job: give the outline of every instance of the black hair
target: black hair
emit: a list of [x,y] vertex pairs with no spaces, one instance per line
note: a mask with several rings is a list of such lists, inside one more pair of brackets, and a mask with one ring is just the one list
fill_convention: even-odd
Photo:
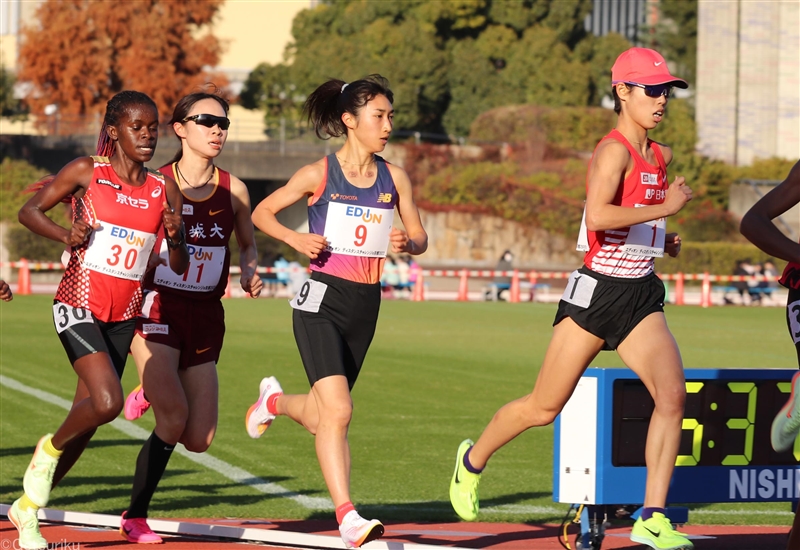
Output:
[[[130,90],[125,90],[116,94],[107,102],[106,110],[96,146],[96,156],[111,157],[115,151],[115,143],[108,134],[107,126],[117,126],[129,107],[136,105],[151,106],[158,113],[157,105],[146,93]],[[55,175],[50,174],[27,187],[26,192],[36,193],[54,180]],[[69,204],[73,198],[70,194],[62,198],[61,202]]]
[[345,112],[357,117],[361,109],[370,101],[379,95],[383,95],[393,104],[393,93],[390,89],[388,80],[377,73],[349,83],[337,79],[331,79],[321,85],[309,95],[304,104],[303,110],[313,127],[318,138],[324,139],[346,135],[348,129],[340,119]]
[[[612,85],[612,95],[614,102],[614,111],[618,116],[621,112],[622,106],[621,101],[619,97],[617,92],[616,85]],[[628,84],[623,83],[629,91],[633,87]]]
[[[194,105],[198,102],[205,99],[212,99],[217,101],[223,109],[226,115],[229,113],[230,106],[228,101],[223,97],[217,93],[218,89],[214,87],[213,92],[199,91],[190,93],[179,100],[174,109],[169,125],[171,128],[175,122],[183,122]],[[168,163],[172,164],[178,161],[182,158],[182,146]]]
[[117,126],[122,117],[130,106],[139,105],[150,106],[158,112],[156,104],[148,95],[141,92],[129,90],[125,90],[114,95],[107,103],[106,110],[96,148],[96,155],[108,157],[113,156],[115,149],[115,145],[106,131],[108,126]]

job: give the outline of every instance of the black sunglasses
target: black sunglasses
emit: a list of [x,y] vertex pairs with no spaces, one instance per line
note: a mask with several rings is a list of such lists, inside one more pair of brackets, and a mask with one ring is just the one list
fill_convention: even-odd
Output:
[[625,82],[626,84],[637,87],[643,88],[645,95],[652,98],[656,98],[663,96],[668,100],[671,94],[673,86],[670,84],[646,85],[632,82]]
[[222,117],[209,114],[198,114],[184,118],[182,122],[194,121],[196,124],[211,128],[218,124],[221,130],[228,130],[231,121],[226,117]]

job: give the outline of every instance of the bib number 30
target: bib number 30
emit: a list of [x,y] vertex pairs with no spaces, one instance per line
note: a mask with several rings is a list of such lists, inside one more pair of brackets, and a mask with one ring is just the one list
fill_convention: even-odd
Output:
[[316,313],[318,312],[327,288],[327,284],[311,279],[307,279],[303,284],[300,290],[290,302],[291,307],[298,310]]
[[63,332],[74,325],[82,323],[93,323],[93,319],[91,314],[87,309],[74,307],[57,301],[53,306],[54,321],[56,329],[59,334]]

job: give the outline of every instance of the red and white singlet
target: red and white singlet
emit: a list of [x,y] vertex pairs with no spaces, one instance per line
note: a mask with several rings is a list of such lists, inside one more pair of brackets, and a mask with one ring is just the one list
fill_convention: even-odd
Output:
[[[203,200],[194,200],[184,195],[182,216],[186,230],[186,239],[190,260],[188,268],[182,275],[178,275],[171,270],[168,265],[159,265],[145,280],[144,286],[148,289],[156,289],[161,293],[182,296],[191,299],[219,299],[224,295],[228,280],[230,257],[229,241],[234,230],[235,222],[230,184],[230,173],[215,167],[215,187],[211,195]],[[162,258],[168,260],[169,253],[162,229],[159,233],[157,247]],[[176,180],[175,164],[160,167],[160,172]]]
[[[586,229],[584,212],[577,249],[585,251],[584,264],[593,271],[613,277],[628,278],[640,278],[654,271],[654,257],[662,257],[664,252],[666,222],[664,218],[617,229],[593,232]],[[634,168],[619,188],[612,204],[625,207],[639,207],[660,204],[664,202],[668,187],[666,162],[658,144],[648,139],[648,143],[655,155],[658,165],[654,166],[643,159],[622,134],[615,129],[603,138],[598,145],[609,139],[617,140],[627,148],[634,162]]]
[[88,240],[74,247],[55,297],[57,301],[76,307],[89,309],[96,318],[104,322],[116,322],[134,318],[139,315],[142,301],[141,282],[145,274],[149,257],[156,240],[156,233],[162,225],[162,206],[166,196],[165,179],[160,173],[148,169],[144,185],[136,187],[123,182],[114,171],[107,157],[93,156],[94,166],[92,179],[83,197],[72,199],[73,219],[81,219],[91,225],[99,222],[100,226],[92,232]]

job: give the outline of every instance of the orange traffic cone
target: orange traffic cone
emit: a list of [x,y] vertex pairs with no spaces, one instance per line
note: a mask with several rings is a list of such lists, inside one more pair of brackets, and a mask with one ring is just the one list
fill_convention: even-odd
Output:
[[514,269],[510,289],[510,293],[509,302],[514,303],[520,303],[520,288],[519,273],[518,269]]
[[414,286],[412,297],[412,301],[425,301],[424,288],[424,278],[421,270],[420,270],[415,281]]
[[17,295],[31,295],[31,282],[29,262],[26,258],[21,258],[19,262],[19,267],[17,285]]
[[675,281],[675,305],[684,305],[684,275],[682,272],[676,274]]
[[468,301],[468,272],[466,269],[462,269],[460,275],[460,279],[458,292],[457,301]]
[[711,305],[711,286],[709,274],[708,272],[705,272],[703,277],[701,293],[701,301],[700,305],[705,308],[710,307]]

